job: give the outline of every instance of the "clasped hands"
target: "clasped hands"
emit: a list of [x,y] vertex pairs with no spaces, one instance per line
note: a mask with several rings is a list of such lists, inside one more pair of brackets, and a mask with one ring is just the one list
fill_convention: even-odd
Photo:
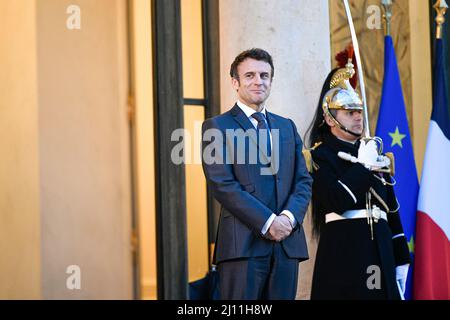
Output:
[[293,228],[293,227],[289,218],[285,215],[278,215],[280,216],[276,216],[269,229],[265,236],[268,239],[274,241],[280,242],[287,238],[292,232]]

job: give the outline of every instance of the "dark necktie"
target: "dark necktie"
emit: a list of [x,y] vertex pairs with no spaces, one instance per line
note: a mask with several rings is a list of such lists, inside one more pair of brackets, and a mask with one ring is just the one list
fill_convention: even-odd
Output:
[[[257,129],[258,139],[265,139],[266,141],[267,150],[267,154],[270,158],[271,154],[271,144],[269,130],[266,120],[266,118],[264,114],[260,112],[255,112],[257,113],[252,114],[252,117],[258,121]],[[263,131],[259,131],[263,129],[265,130]]]

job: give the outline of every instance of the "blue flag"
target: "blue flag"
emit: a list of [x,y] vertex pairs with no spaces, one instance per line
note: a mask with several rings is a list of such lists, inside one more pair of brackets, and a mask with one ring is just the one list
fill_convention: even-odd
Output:
[[[397,183],[394,187],[395,192],[400,205],[400,214],[403,227],[410,251],[412,262],[414,259],[415,226],[419,185],[413,150],[404,101],[399,73],[392,38],[386,35],[385,42],[385,64],[383,88],[378,121],[376,132],[376,136],[381,137],[384,143],[384,152],[392,152],[395,157],[395,179]],[[412,296],[413,262],[410,267],[406,286],[405,299],[410,300]]]

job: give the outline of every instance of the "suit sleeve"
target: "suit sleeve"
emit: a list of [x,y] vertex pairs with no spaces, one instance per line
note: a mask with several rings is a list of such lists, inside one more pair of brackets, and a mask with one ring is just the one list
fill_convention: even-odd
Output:
[[314,172],[313,194],[322,199],[326,199],[326,201],[320,201],[324,212],[329,213],[333,212],[339,214],[341,214],[348,210],[354,209],[357,203],[365,203],[365,195],[375,181],[370,171],[362,165],[358,163],[350,165],[348,169],[343,174],[338,175],[332,166],[331,161],[338,161],[337,156],[317,149],[313,154],[314,161],[319,168]]
[[294,216],[299,225],[302,224],[311,199],[312,187],[312,179],[307,169],[304,157],[302,152],[303,144],[293,120],[290,120],[294,132],[295,140],[295,160],[294,179],[290,195],[284,209],[290,211]]
[[[207,182],[210,186],[214,196],[219,203],[234,216],[260,235],[262,228],[272,214],[272,211],[268,208],[260,201],[247,192],[236,178],[233,169],[233,165],[226,161],[228,149],[226,140],[215,119],[209,119],[204,122],[202,126],[202,163]],[[205,141],[205,132],[208,130],[215,130],[214,139],[211,141]],[[210,154],[216,161],[205,161],[205,155]],[[219,133],[223,137],[218,137]]]
[[[393,187],[389,185],[388,190],[388,204],[390,211],[388,214],[388,223],[390,227],[393,237],[392,241],[393,245],[395,261],[397,266],[406,264],[411,263],[409,250],[406,237],[405,236],[400,217],[399,208]],[[390,182],[390,178],[386,179]]]

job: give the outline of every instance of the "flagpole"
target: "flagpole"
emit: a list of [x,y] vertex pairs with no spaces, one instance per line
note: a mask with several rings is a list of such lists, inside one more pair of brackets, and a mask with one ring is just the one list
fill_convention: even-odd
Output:
[[435,3],[434,7],[437,12],[436,21],[437,25],[436,34],[436,39],[442,39],[442,27],[445,22],[445,17],[446,11],[448,8],[448,6],[445,0],[439,0]]
[[387,36],[391,36],[391,29],[392,9],[392,4],[393,4],[392,0],[381,0],[382,5],[384,8],[385,13],[383,16],[383,17],[385,21],[385,35]]

